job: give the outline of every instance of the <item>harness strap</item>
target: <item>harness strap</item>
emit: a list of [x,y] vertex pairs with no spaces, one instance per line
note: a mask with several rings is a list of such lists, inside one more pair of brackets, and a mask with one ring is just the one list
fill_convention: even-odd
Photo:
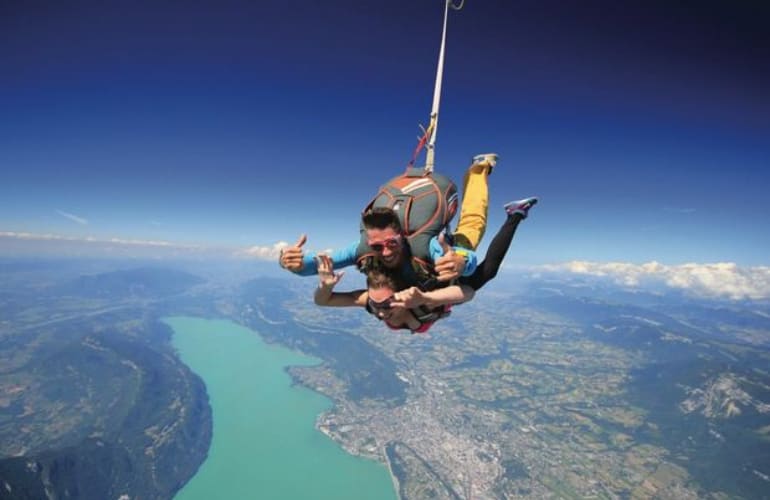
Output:
[[418,321],[422,324],[434,322],[451,314],[451,311],[445,306],[441,306],[437,308],[430,309],[425,306],[420,306],[417,308],[410,309],[411,312]]
[[413,167],[420,153],[425,146],[432,134],[435,127],[435,117],[431,115],[431,121],[427,129],[422,127],[421,127],[424,133],[420,139],[419,137],[418,143],[414,151],[411,159],[408,165],[407,169]]

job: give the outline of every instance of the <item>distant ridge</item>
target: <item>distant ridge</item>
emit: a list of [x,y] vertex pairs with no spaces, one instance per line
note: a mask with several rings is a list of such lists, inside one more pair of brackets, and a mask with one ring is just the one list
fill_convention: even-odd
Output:
[[83,275],[63,285],[58,291],[62,294],[93,298],[126,298],[131,297],[154,298],[180,293],[205,281],[201,278],[187,272],[166,268],[141,267],[136,269],[122,270],[92,275]]

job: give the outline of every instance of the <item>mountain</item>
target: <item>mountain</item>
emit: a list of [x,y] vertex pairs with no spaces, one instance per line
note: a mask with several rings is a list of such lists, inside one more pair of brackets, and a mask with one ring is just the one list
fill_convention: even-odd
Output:
[[[71,266],[14,266],[7,263],[0,276],[7,283],[18,283],[17,291],[0,287],[0,310],[8,312],[0,322],[0,498],[19,499],[60,498],[98,499],[111,498],[169,499],[191,478],[207,455],[212,429],[211,411],[204,383],[179,360],[169,342],[171,330],[159,320],[168,306],[165,298],[177,300],[180,292],[203,281],[191,275],[171,270],[147,268],[109,271],[74,279]],[[205,310],[209,301],[186,296],[187,307]]]
[[200,278],[187,272],[170,269],[145,267],[90,275],[83,275],[62,285],[57,290],[59,294],[93,298],[110,298],[114,299],[135,298],[154,298],[181,293],[204,281]]

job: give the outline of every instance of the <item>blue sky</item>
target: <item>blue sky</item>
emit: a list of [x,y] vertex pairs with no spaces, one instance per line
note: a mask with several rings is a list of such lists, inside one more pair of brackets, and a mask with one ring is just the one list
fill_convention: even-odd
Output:
[[[70,239],[171,242],[176,244],[234,248],[273,245],[307,232],[311,249],[342,246],[356,237],[359,212],[381,183],[404,168],[430,111],[443,8],[442,0],[376,1],[267,1],[259,2],[2,2],[0,19],[0,247],[19,249],[18,234],[48,236],[34,240],[36,248]],[[459,181],[471,155],[495,150],[502,158],[491,180],[490,236],[503,219],[503,202],[536,194],[543,200],[519,232],[508,263],[541,264],[580,260],[642,263],[733,262],[743,266],[767,265],[770,246],[770,90],[770,8],[760,2],[662,2],[467,0],[464,9],[450,16],[445,77],[436,153],[437,170]]]

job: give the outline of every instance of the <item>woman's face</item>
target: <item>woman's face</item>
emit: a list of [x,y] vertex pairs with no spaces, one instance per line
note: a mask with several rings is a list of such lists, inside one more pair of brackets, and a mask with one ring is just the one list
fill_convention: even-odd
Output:
[[393,314],[393,309],[389,306],[395,291],[388,287],[384,287],[380,288],[368,288],[368,302],[371,307],[379,318],[386,319],[390,318]]

